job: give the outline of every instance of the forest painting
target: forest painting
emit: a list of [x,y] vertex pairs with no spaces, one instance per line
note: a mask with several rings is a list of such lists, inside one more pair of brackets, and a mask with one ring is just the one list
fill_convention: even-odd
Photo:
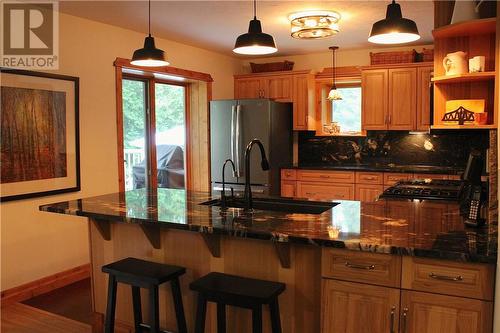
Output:
[[7,183],[66,177],[67,173],[66,138],[66,93],[62,91],[55,91],[2,86],[1,93],[1,184]]

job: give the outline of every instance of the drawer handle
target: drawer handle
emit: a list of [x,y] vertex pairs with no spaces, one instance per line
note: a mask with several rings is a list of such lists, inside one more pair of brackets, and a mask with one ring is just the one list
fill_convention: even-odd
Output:
[[375,265],[366,265],[356,264],[348,262],[345,262],[345,266],[349,268],[358,269],[368,270],[372,270],[375,269]]
[[330,176],[328,175],[321,175],[318,177],[323,178],[330,178]]
[[396,307],[394,306],[392,306],[390,314],[390,333],[395,333],[394,327],[395,317],[395,313]]
[[305,194],[309,196],[317,195],[315,194],[317,193],[306,192]]
[[429,275],[429,277],[435,279],[439,280],[454,281],[462,281],[463,279],[464,278],[460,275],[456,276],[452,277],[454,276],[439,275],[432,272]]
[[372,176],[367,176],[363,177],[365,180],[375,180],[376,178]]

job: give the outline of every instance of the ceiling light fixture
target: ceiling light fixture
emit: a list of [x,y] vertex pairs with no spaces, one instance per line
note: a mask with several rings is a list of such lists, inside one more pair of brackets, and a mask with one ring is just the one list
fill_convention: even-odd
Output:
[[155,47],[155,43],[154,39],[151,35],[151,0],[149,0],[148,3],[149,16],[148,21],[148,35],[144,41],[144,47],[140,49],[135,50],[131,62],[132,65],[147,67],[156,67],[167,66],[171,63],[165,60],[164,51]]
[[336,86],[336,72],[335,55],[335,51],[340,47],[336,46],[332,46],[328,48],[333,51],[332,52],[332,86],[327,98],[329,100],[334,101],[338,100],[342,100],[342,97]]
[[299,39],[319,39],[329,37],[338,33],[339,31],[339,27],[338,23],[340,20],[341,16],[338,12],[332,11],[307,11],[305,12],[299,12],[291,14],[289,18],[291,25],[291,37]]
[[377,44],[397,44],[413,42],[420,39],[416,23],[412,20],[404,18],[403,19],[400,5],[395,2],[395,0],[392,0],[392,3],[387,6],[386,17],[385,19],[375,22],[372,27],[368,41]]
[[250,21],[249,26],[248,33],[242,34],[237,38],[233,52],[240,54],[247,55],[260,55],[269,54],[277,52],[277,48],[273,37],[270,35],[262,32],[262,28],[260,20],[257,20],[256,15],[256,0],[253,1],[254,8],[254,18]]

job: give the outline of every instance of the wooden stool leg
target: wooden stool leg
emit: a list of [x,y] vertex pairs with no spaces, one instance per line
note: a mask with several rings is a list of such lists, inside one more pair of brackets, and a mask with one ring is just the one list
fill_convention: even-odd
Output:
[[204,333],[205,327],[206,308],[207,302],[204,296],[200,294],[198,295],[197,306],[196,318],[195,327],[195,333]]
[[282,332],[281,325],[279,307],[278,299],[276,299],[270,303],[270,313],[272,329],[272,333],[280,333]]
[[117,284],[116,279],[114,275],[109,275],[108,286],[107,306],[106,310],[105,327],[105,333],[114,333],[115,314],[116,304]]
[[252,309],[252,332],[255,333],[262,333],[262,308],[263,307],[259,306]]
[[225,304],[221,303],[217,303],[217,333],[226,333],[226,309]]
[[131,286],[132,292],[133,307],[134,317],[134,321],[135,333],[142,333],[142,330],[140,325],[142,322],[142,314],[141,301],[140,288],[135,286]]
[[171,281],[171,287],[176,316],[178,331],[180,333],[187,333],[187,329],[185,316],[184,312],[181,292],[178,278],[176,278]]
[[149,297],[150,305],[149,309],[150,315],[150,333],[159,333],[159,301],[158,286],[150,286],[149,289]]

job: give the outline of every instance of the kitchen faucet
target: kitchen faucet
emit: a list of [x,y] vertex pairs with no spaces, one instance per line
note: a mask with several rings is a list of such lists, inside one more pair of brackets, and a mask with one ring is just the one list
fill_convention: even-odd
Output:
[[257,144],[259,147],[261,155],[261,164],[262,170],[269,170],[269,163],[267,159],[263,144],[260,140],[255,138],[247,145],[245,153],[245,186],[244,197],[245,205],[244,212],[252,212],[253,206],[252,199],[252,195],[250,181],[251,176],[250,169],[250,155],[253,145]]
[[[232,167],[233,171],[233,173],[236,173],[236,170],[234,162],[230,159],[226,159],[226,160],[223,165],[222,170],[222,182],[221,201],[221,210],[225,210],[227,209],[226,204],[225,185],[225,168],[227,163],[230,163]],[[232,187],[231,188],[231,196],[233,199],[234,195],[234,191]]]

